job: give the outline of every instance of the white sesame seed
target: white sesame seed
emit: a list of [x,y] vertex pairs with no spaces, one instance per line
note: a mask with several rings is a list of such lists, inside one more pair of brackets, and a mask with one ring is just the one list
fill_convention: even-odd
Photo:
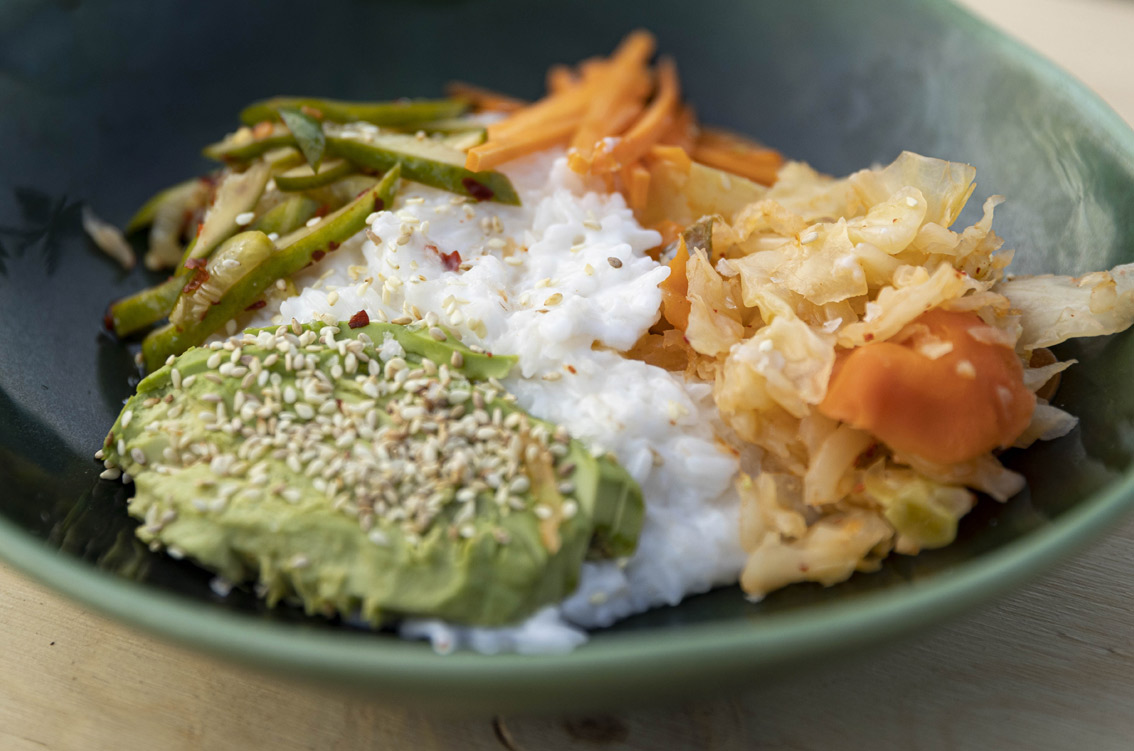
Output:
[[[132,410],[125,410],[122,415],[121,420],[121,425],[123,429],[127,429],[131,422],[134,414]],[[178,371],[175,370],[172,372],[176,373]]]
[[99,478],[107,480],[118,480],[122,474],[121,470],[114,468],[106,469],[100,473]]
[[308,229],[314,227],[320,223],[321,217],[313,217],[306,222],[305,225]]
[[816,231],[810,231],[799,237],[801,244],[809,244],[815,241],[819,238],[819,233]]

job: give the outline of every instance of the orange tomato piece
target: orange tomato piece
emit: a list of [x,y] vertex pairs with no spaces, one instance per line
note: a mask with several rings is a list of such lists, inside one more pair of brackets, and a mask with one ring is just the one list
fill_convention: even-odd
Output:
[[975,313],[931,310],[913,322],[927,327],[931,337],[951,343],[951,350],[935,359],[916,349],[913,341],[872,343],[839,353],[829,384],[827,395],[817,409],[823,414],[871,433],[897,452],[914,454],[935,463],[954,463],[969,460],[996,448],[1010,446],[1029,424],[1036,403],[1034,394],[1024,386],[1022,366],[1012,347],[976,338],[969,331],[988,327]]

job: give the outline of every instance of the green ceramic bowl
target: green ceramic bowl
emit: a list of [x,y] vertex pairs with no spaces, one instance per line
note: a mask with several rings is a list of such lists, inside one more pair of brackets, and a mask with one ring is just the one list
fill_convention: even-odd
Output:
[[133,384],[130,354],[100,331],[106,302],[145,283],[142,272],[126,275],[93,249],[79,231],[78,204],[87,201],[105,218],[121,223],[152,190],[205,168],[197,149],[231,127],[240,105],[277,92],[367,98],[438,94],[443,82],[455,76],[522,95],[538,93],[546,66],[609,50],[628,29],[648,25],[681,64],[685,88],[704,120],[748,132],[825,171],[841,174],[909,149],[976,165],[979,197],[1000,192],[1011,199],[997,214],[998,229],[1018,251],[1018,271],[1080,272],[1134,259],[1134,134],[1089,91],[1048,63],[947,2],[730,2],[625,4],[510,0],[315,4],[286,0],[272,3],[17,2],[0,5],[0,409],[0,556],[84,604],[156,634],[237,661],[361,690],[391,702],[469,710],[580,709],[696,694],[759,681],[924,627],[1010,589],[1105,531],[1134,500],[1134,395],[1127,382],[1134,360],[1134,336],[1118,336],[1063,348],[1083,363],[1067,373],[1059,400],[1083,421],[1071,436],[1007,458],[1030,478],[1029,490],[1004,505],[985,502],[964,521],[956,545],[915,558],[894,557],[881,571],[832,588],[794,586],[753,605],[728,588],[640,616],[598,633],[575,653],[548,657],[436,655],[426,646],[307,619],[289,610],[268,611],[239,592],[223,600],[210,592],[209,576],[191,565],[148,553],[135,542],[119,487],[94,480],[100,467],[89,459]]

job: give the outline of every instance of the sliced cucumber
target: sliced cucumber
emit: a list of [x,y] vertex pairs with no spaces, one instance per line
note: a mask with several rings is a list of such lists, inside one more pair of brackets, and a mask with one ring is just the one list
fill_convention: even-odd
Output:
[[314,170],[307,164],[291,169],[275,177],[275,181],[278,188],[285,191],[302,191],[320,187],[334,182],[354,172],[355,168],[352,164],[342,159],[331,159],[322,163],[318,170]]

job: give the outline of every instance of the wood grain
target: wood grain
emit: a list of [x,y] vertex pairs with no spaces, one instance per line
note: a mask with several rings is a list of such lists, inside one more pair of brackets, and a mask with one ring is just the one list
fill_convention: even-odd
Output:
[[[1087,553],[1060,567],[1056,573],[984,610],[900,644],[735,697],[609,716],[558,718],[440,719],[282,682],[152,640],[73,604],[0,566],[0,751],[45,751],[270,749],[274,751],[404,749],[514,749],[519,750],[722,749],[803,750],[1068,749],[1130,751],[1134,732],[1134,519],[1129,519]],[[966,0],[974,9],[1017,34],[1094,87],[1129,121],[1134,122],[1134,50],[1127,41],[1134,26],[1134,4],[1102,0]]]

